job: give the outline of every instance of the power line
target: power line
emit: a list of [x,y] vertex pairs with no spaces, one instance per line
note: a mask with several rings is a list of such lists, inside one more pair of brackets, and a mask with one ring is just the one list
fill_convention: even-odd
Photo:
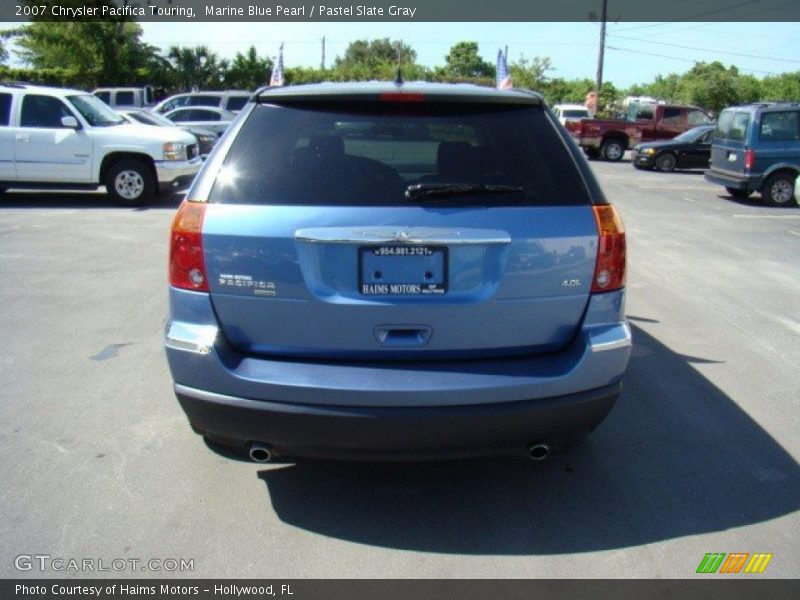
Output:
[[657,45],[666,46],[684,49],[722,54],[741,57],[790,63],[795,64],[800,64],[800,60],[776,57],[772,57],[761,55],[754,55],[748,54],[697,47],[665,42],[653,41],[645,39],[615,34],[608,34],[616,38],[639,42]]
[[[709,28],[719,25],[731,24],[735,24],[736,22],[725,21],[727,22],[704,22],[675,29],[655,32],[648,32],[647,36],[661,36],[677,34],[679,35],[688,32],[693,32],[699,29],[706,29],[704,35],[714,36],[719,35],[736,36],[742,38],[743,32],[725,31],[718,30],[708,31]],[[748,30],[746,36],[750,39],[758,38],[759,39],[766,39],[772,41],[777,41],[796,42],[798,38],[780,38],[769,35],[755,34]],[[739,23],[745,25],[752,30],[752,24],[745,22]],[[622,31],[627,31],[627,29],[623,29]]]
[[[685,62],[697,63],[697,60],[665,55],[626,48],[622,48],[614,46],[607,45],[606,48],[612,50],[661,58],[675,60]],[[765,71],[754,69],[749,69],[740,67],[736,67],[740,70],[748,72],[770,75],[774,75],[776,73],[772,71]]]
[[664,22],[655,23],[633,27],[622,30],[623,31],[629,31],[652,27],[659,26],[671,23],[690,21],[702,17],[726,11],[731,10],[758,2],[760,0],[747,0],[747,1],[731,6],[708,11],[687,17]]

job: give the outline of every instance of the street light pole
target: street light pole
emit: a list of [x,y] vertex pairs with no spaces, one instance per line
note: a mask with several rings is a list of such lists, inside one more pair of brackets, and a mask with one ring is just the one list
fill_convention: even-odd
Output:
[[600,37],[596,78],[596,84],[595,89],[596,93],[595,102],[595,114],[600,103],[600,96],[603,80],[604,51],[605,47],[607,11],[607,6],[608,0],[602,0],[602,7],[600,25]]

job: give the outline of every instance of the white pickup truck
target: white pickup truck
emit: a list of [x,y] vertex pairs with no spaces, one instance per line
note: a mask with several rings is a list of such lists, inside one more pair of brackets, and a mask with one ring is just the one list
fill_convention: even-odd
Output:
[[164,192],[192,179],[202,165],[196,137],[177,128],[129,124],[99,99],[82,91],[17,84],[0,84],[0,188],[69,189],[96,189],[103,184],[114,200],[125,205],[137,205],[151,200],[159,191]]

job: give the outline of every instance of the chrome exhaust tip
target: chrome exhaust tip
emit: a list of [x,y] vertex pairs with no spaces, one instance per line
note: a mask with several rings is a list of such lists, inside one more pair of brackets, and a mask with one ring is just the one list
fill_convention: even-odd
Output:
[[550,447],[546,444],[540,443],[532,444],[528,449],[528,454],[531,460],[536,461],[541,461],[545,460],[548,456],[550,452]]
[[265,463],[271,460],[273,456],[271,451],[268,446],[258,443],[253,443],[249,449],[249,456],[252,461],[259,463]]

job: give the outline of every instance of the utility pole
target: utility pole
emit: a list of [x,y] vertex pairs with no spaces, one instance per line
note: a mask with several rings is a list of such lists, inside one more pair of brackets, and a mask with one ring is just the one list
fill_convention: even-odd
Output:
[[597,68],[596,75],[596,83],[595,114],[599,107],[601,90],[603,81],[603,75],[604,55],[606,32],[607,8],[608,0],[602,0],[602,6],[600,26],[600,37]]
[[326,56],[325,57],[326,49],[326,40],[324,35],[321,40],[322,53],[321,64],[321,68],[323,71],[325,70]]

